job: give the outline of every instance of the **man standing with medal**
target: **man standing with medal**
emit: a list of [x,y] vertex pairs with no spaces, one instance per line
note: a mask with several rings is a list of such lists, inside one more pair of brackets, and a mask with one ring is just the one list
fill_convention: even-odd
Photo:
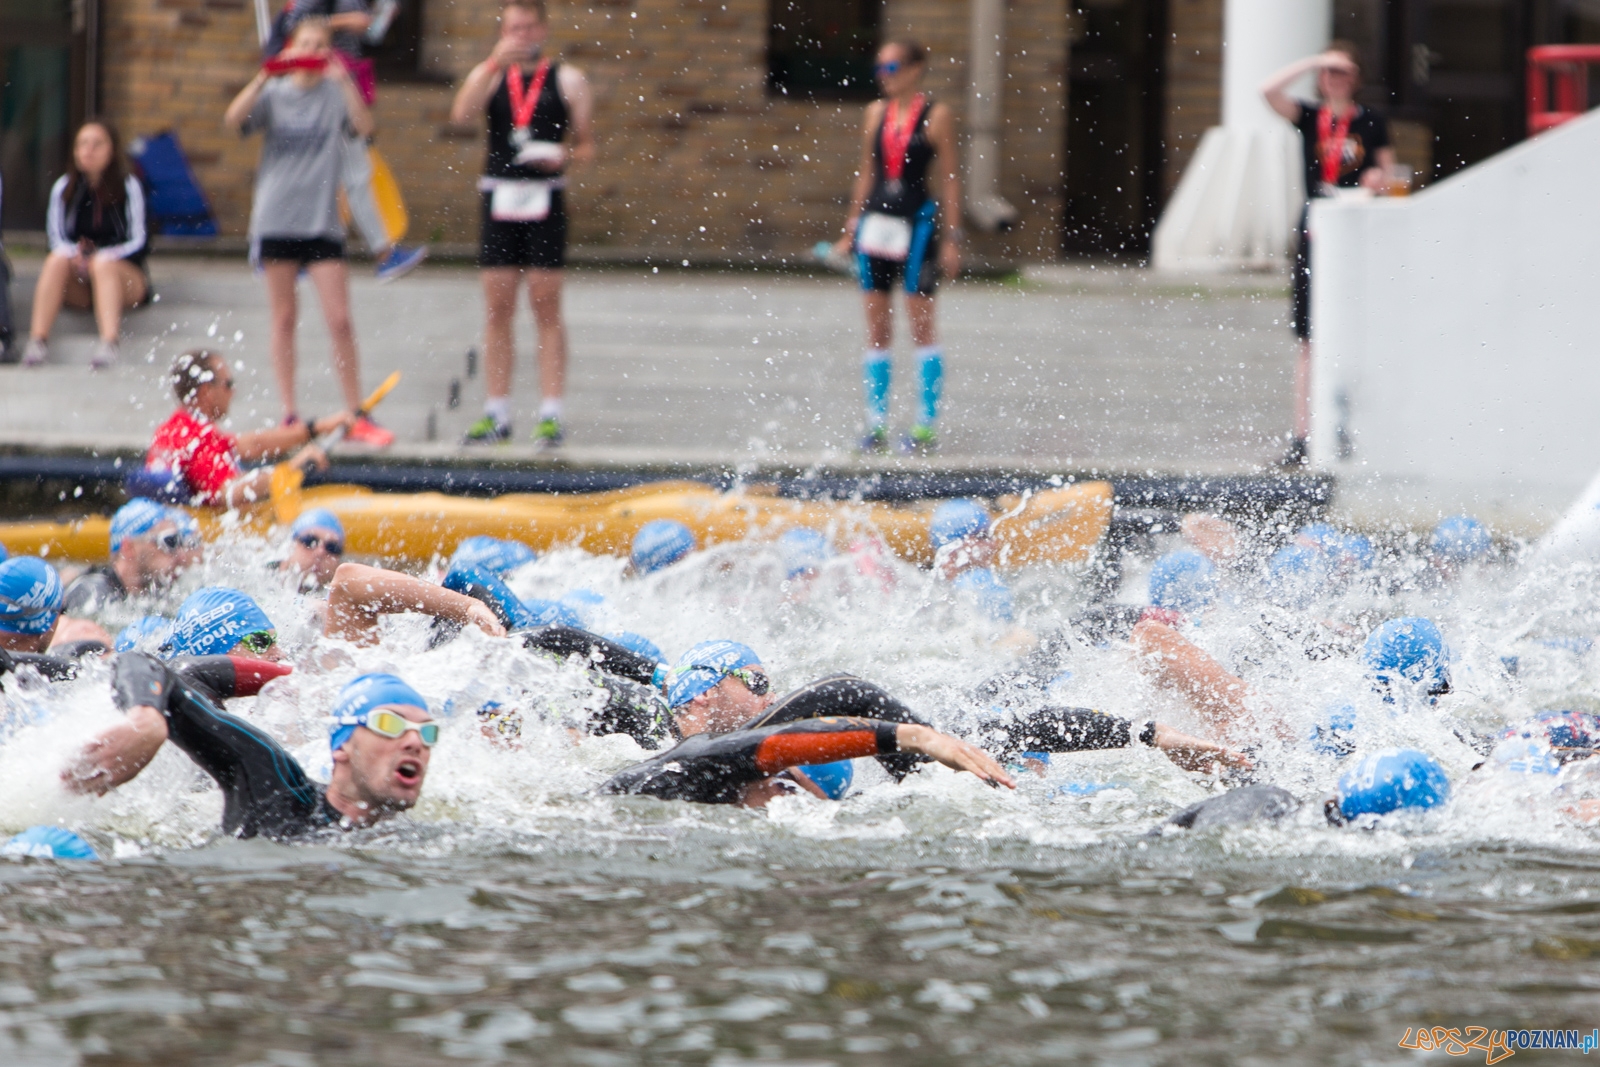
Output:
[[[1284,467],[1301,467],[1307,460],[1306,444],[1310,426],[1310,264],[1309,199],[1336,196],[1339,189],[1380,190],[1395,161],[1385,116],[1353,101],[1360,82],[1355,46],[1337,40],[1323,53],[1302,59],[1278,71],[1261,86],[1269,107],[1296,126],[1303,138],[1307,203],[1301,217],[1292,278],[1291,303],[1293,329],[1301,344],[1296,370],[1296,401],[1294,429],[1289,450],[1282,460]],[[1316,71],[1321,105],[1303,102],[1287,94],[1288,86],[1310,71]]]
[[484,416],[467,432],[465,444],[496,443],[511,439],[510,397],[514,362],[513,326],[518,292],[524,275],[538,331],[538,359],[542,396],[534,442],[545,449],[562,443],[563,402],[568,351],[562,301],[567,225],[564,200],[564,176],[569,166],[585,165],[594,158],[591,97],[587,81],[578,69],[542,56],[548,30],[543,0],[510,0],[502,8],[499,39],[490,57],[469,72],[454,100],[450,120],[459,126],[471,123],[480,112],[487,115],[488,153],[480,187],[482,206],[479,265],[486,298],[485,357],[487,396]]
[[928,453],[936,446],[935,424],[943,382],[942,354],[937,338],[933,297],[940,277],[954,278],[959,271],[960,205],[954,120],[950,109],[919,91],[926,64],[926,51],[915,42],[891,41],[878,49],[875,70],[884,98],[867,106],[862,129],[861,155],[844,232],[835,247],[841,256],[854,251],[865,300],[868,335],[863,367],[867,431],[860,448],[866,452],[887,450],[892,333],[891,291],[897,281],[903,284],[921,385],[919,419],[901,443],[907,453]]

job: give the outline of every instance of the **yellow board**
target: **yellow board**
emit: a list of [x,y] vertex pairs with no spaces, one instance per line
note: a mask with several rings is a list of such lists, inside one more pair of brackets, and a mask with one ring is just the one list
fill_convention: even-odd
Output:
[[[816,529],[842,548],[863,537],[878,537],[901,558],[924,565],[933,562],[927,527],[937,500],[904,505],[807,502],[782,498],[756,489],[724,494],[695,481],[661,482],[610,492],[571,495],[511,494],[485,500],[434,493],[408,494],[380,493],[356,486],[332,485],[303,489],[288,475],[274,478],[275,499],[241,515],[242,528],[263,535],[310,507],[328,508],[342,520],[350,553],[397,560],[424,561],[451,554],[461,540],[478,534],[514,539],[540,551],[573,546],[597,554],[626,555],[639,528],[655,518],[684,521],[702,546],[748,538],[770,539],[795,526]],[[1109,527],[1113,494],[1109,482],[1087,482],[1006,499],[993,527],[999,567],[1010,568],[1039,563],[1084,561]],[[0,541],[11,553],[99,561],[109,553],[109,519],[95,516],[72,523],[0,523]],[[192,509],[208,539],[222,532],[224,521],[214,509]]]
[[371,188],[380,215],[391,243],[399,243],[407,233],[409,226],[408,214],[402,194],[391,170],[375,147],[369,147],[372,170]]

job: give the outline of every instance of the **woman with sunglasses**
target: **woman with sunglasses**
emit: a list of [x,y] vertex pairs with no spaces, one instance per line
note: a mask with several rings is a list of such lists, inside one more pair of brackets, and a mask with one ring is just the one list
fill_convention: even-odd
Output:
[[152,492],[177,494],[199,505],[238,507],[270,498],[271,468],[262,466],[246,472],[241,463],[270,460],[298,448],[286,462],[299,469],[327,467],[327,457],[315,443],[317,436],[351,425],[355,417],[347,412],[235,436],[222,431],[219,425],[228,415],[236,392],[233,371],[218,352],[194,348],[177,356],[168,375],[180,408],[156,430],[145,463],[146,476],[153,482]]
[[891,291],[897,283],[903,286],[921,386],[919,418],[901,444],[907,452],[926,453],[936,446],[935,426],[943,382],[942,352],[937,337],[933,299],[939,278],[954,279],[959,271],[960,197],[954,118],[948,106],[933,101],[920,89],[926,66],[926,50],[914,41],[890,41],[878,50],[875,70],[884,98],[867,106],[862,129],[861,151],[843,235],[834,247],[840,256],[854,253],[865,302],[867,337],[863,371],[867,432],[861,443],[862,451],[883,452],[888,448],[888,405],[891,373],[892,315]]
[[[1303,140],[1306,203],[1299,224],[1291,288],[1291,321],[1300,349],[1296,367],[1296,403],[1290,448],[1283,460],[1284,466],[1297,467],[1307,462],[1306,444],[1310,426],[1309,400],[1311,376],[1309,200],[1337,195],[1337,189],[1367,188],[1376,192],[1395,166],[1386,117],[1357,103],[1353,97],[1360,86],[1360,72],[1355,45],[1335,40],[1326,51],[1288,65],[1268,78],[1260,89],[1271,109],[1296,126]],[[1289,86],[1314,70],[1321,104],[1304,102],[1288,94]]]
[[168,740],[183,751],[222,788],[224,799],[222,831],[236,837],[294,838],[322,831],[357,829],[414,806],[420,795],[439,730],[422,695],[391,674],[364,674],[345,685],[331,712],[332,773],[327,787],[318,785],[274,738],[247,721],[222,710],[210,692],[169,665],[143,653],[125,653],[115,661],[113,692],[126,718],[87,745],[60,777],[73,792],[101,795],[137,776]]

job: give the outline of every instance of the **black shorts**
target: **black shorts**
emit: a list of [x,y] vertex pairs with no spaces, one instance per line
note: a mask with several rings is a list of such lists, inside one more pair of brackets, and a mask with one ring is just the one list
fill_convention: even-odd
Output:
[[1291,284],[1291,321],[1294,334],[1302,340],[1308,340],[1310,336],[1311,310],[1310,297],[1310,238],[1308,227],[1309,204],[1301,217],[1292,267]]
[[564,208],[564,191],[557,189],[552,191],[549,215],[544,220],[524,222],[499,221],[492,218],[490,209],[491,193],[482,192],[482,208],[478,267],[483,268],[511,267],[560,270],[564,268],[567,237],[567,219]]
[[905,261],[889,260],[856,253],[857,274],[863,291],[889,293],[897,283],[902,283],[907,294],[932,297],[935,293],[939,279],[938,259],[939,243],[935,203],[929,202],[912,221],[913,231],[911,246]]
[[304,267],[310,263],[329,260],[339,260],[344,258],[344,245],[342,241],[325,238],[284,238],[262,237],[258,239],[257,252],[260,262],[275,261],[293,261]]

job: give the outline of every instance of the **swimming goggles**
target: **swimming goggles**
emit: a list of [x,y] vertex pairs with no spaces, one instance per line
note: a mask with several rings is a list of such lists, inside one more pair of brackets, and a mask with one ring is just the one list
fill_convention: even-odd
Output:
[[880,63],[875,66],[875,71],[878,76],[891,76],[898,73],[901,69],[901,65],[899,61],[887,61],[889,62]]
[[328,555],[336,557],[342,556],[344,549],[342,542],[338,540],[325,539],[310,533],[298,535],[295,539],[298,544],[308,549],[322,548]]
[[273,648],[277,642],[276,634],[272,631],[257,631],[240,636],[238,641],[239,645],[254,653],[263,653]]
[[176,530],[170,530],[149,538],[150,543],[163,553],[172,553],[184,548],[193,548],[199,545],[199,539],[196,535]]
[[339,720],[341,725],[361,725],[385,738],[398,739],[411,730],[417,731],[420,739],[426,747],[433,747],[439,738],[440,728],[438,722],[415,722],[393,711],[377,709],[359,716],[355,716]]
[[768,676],[758,668],[719,669],[721,674],[737,678],[756,696],[766,695],[770,687],[770,682]]

